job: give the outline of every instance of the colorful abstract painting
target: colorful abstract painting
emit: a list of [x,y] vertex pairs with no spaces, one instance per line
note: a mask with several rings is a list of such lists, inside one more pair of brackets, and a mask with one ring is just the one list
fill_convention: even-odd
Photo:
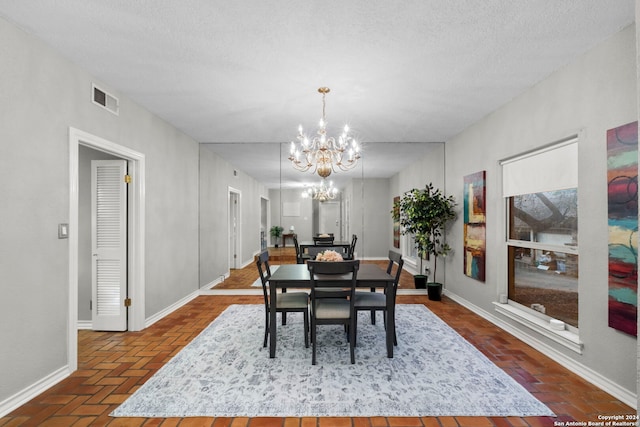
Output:
[[477,280],[485,282],[486,246],[486,204],[485,200],[486,196],[486,171],[482,171],[464,177],[464,274]]
[[608,304],[609,308],[609,326],[629,334],[637,336],[637,313],[638,297],[637,293],[638,237],[638,122],[634,122],[607,131],[608,197],[608,221],[609,249],[608,253],[609,277]]
[[[401,235],[400,226],[399,215],[397,211],[394,215],[394,218],[398,218],[399,219],[394,219],[393,228],[393,244],[395,248],[400,248],[400,233]],[[394,209],[396,209],[395,206],[400,202],[400,198],[401,197],[397,196],[393,198],[394,205]]]

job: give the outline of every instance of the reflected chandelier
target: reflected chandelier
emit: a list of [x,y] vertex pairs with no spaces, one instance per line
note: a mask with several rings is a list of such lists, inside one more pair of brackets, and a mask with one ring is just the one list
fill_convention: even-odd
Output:
[[323,178],[328,177],[331,173],[339,170],[346,171],[354,167],[360,157],[360,150],[356,140],[349,135],[349,128],[346,124],[343,132],[337,140],[333,137],[327,137],[326,131],[325,102],[325,95],[331,91],[326,87],[319,87],[318,92],[322,94],[322,116],[316,136],[310,139],[304,132],[301,124],[298,129],[297,142],[292,141],[288,159],[292,162],[294,168],[303,172],[310,170]]
[[326,180],[322,179],[319,186],[314,186],[303,191],[302,196],[303,198],[307,198],[311,197],[315,200],[324,201],[331,200],[335,199],[338,193],[337,188],[333,187],[333,182],[329,182],[329,187],[326,186]]

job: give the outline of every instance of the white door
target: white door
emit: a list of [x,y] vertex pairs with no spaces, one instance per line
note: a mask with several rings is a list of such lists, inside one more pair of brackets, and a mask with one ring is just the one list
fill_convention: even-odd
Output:
[[91,200],[92,226],[92,320],[93,330],[122,331],[127,330],[127,311],[125,305],[127,294],[127,192],[125,178],[127,171],[127,162],[123,160],[93,160],[91,164],[92,174],[92,196]]
[[335,239],[339,241],[342,237],[340,233],[341,224],[340,221],[340,204],[337,202],[323,202],[319,204],[319,233],[326,233],[328,234],[333,233]]

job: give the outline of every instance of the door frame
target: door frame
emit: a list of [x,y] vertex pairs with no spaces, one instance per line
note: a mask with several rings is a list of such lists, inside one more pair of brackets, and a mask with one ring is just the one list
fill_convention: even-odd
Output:
[[132,301],[128,314],[127,326],[129,331],[136,331],[144,329],[145,325],[145,162],[145,155],[115,143],[69,126],[69,180],[70,186],[69,209],[69,276],[68,351],[68,365],[71,372],[77,370],[78,358],[77,328],[78,320],[78,214],[79,196],[78,192],[79,170],[79,146],[83,145],[127,160],[129,172],[132,179],[128,194],[128,235],[127,239],[128,251],[127,259],[128,265],[128,295]]
[[[335,210],[338,218],[337,219],[338,223],[335,227],[335,231],[340,235],[335,238],[338,240],[346,240],[342,234],[343,230],[342,225],[342,204],[339,200],[327,201],[318,204],[318,220],[319,232],[324,233],[331,230],[322,230],[322,224],[326,224],[326,210],[331,206],[331,210]],[[332,223],[336,220],[332,219]],[[334,227],[332,224],[332,228]]]

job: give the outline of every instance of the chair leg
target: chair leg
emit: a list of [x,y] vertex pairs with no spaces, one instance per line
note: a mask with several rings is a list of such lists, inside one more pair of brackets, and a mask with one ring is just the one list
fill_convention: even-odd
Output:
[[282,311],[284,312],[281,312],[282,320],[282,325],[286,325],[286,312]]
[[316,326],[314,318],[312,316],[311,321],[311,331],[312,351],[312,365],[316,365],[316,346],[317,342],[316,337]]
[[[387,312],[385,311],[383,312],[383,316],[385,331],[387,327],[386,315],[387,317]],[[397,346],[397,338],[395,328],[394,331],[394,346]]]
[[[375,310],[371,310],[371,324],[374,325],[376,324],[376,312]],[[370,290],[371,292],[375,292],[376,290],[375,288],[371,288]]]
[[265,311],[266,314],[265,319],[265,329],[264,338],[263,347],[266,347],[267,345],[267,341],[269,333],[269,311]]
[[355,354],[354,350],[355,344],[355,330],[356,328],[354,318],[353,316],[350,320],[351,325],[350,325],[349,329],[350,337],[350,352],[351,364],[355,364]]
[[358,316],[358,312],[357,309],[354,313],[354,317],[355,317],[353,324],[353,345],[356,346],[357,344],[357,330]]
[[304,319],[304,329],[305,347],[309,349],[309,318],[308,311],[304,311],[303,313]]

